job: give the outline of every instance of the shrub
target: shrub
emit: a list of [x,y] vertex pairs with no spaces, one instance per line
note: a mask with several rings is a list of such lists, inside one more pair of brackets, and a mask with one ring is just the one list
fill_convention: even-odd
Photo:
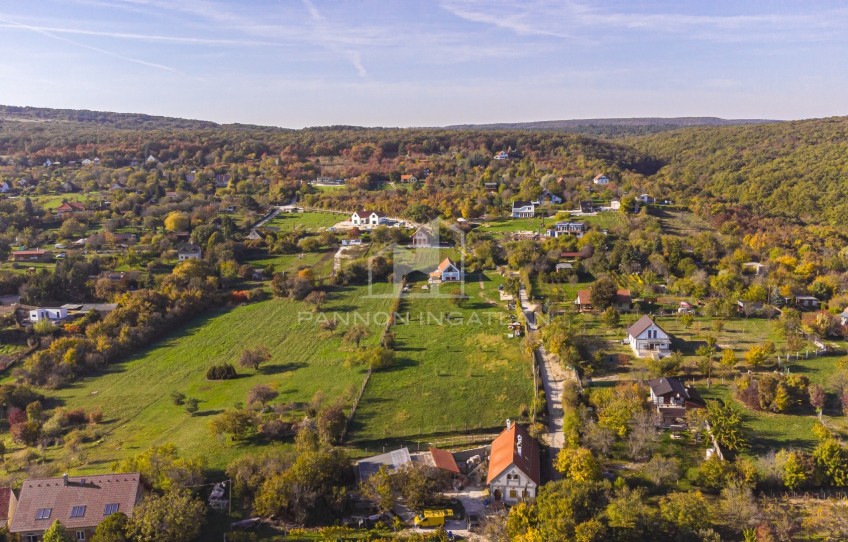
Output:
[[233,365],[227,363],[217,365],[213,365],[207,370],[206,377],[209,380],[221,380],[232,379],[236,377],[237,373]]

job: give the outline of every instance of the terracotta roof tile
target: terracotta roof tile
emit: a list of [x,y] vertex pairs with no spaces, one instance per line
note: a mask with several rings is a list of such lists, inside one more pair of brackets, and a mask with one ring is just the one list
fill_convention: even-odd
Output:
[[[14,533],[44,531],[56,520],[60,520],[67,529],[94,527],[106,517],[105,513],[107,504],[118,504],[117,510],[131,516],[135,506],[143,494],[143,489],[139,473],[127,473],[69,477],[67,487],[62,478],[30,479],[25,481],[21,489],[18,505],[9,530]],[[38,509],[50,509],[49,517],[42,519],[36,519]],[[84,513],[79,517],[70,517],[74,507],[84,507]]]
[[[526,430],[516,424],[512,424],[510,428],[503,431],[492,443],[487,480],[487,484],[496,478],[513,464],[538,485],[541,483],[540,472],[540,454],[538,445],[534,439],[530,437]],[[518,441],[519,437],[521,441],[521,454],[518,449]]]

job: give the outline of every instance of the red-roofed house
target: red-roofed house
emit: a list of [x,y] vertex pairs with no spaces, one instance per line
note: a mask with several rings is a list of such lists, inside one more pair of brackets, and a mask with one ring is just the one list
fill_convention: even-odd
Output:
[[579,311],[587,311],[592,309],[591,298],[589,290],[579,290],[575,302]]
[[490,454],[487,482],[494,500],[512,503],[535,498],[537,489],[541,483],[540,470],[540,456],[538,444],[527,432],[524,428],[508,422],[508,427],[493,441]]
[[7,528],[16,511],[18,501],[13,490],[7,487],[0,488],[0,528]]
[[445,258],[439,265],[436,270],[430,273],[429,282],[433,283],[440,282],[445,282],[460,281],[462,278],[462,272],[456,264],[449,258]]
[[54,521],[59,520],[76,541],[90,539],[99,523],[113,513],[121,512],[130,517],[144,492],[139,473],[88,476],[35,479],[28,479],[23,484],[15,513],[10,524],[10,532],[18,534],[23,542],[37,542]]
[[56,213],[58,216],[62,216],[65,214],[69,214],[79,212],[84,212],[86,209],[84,205],[80,203],[71,201],[72,202],[64,201],[60,206],[56,208]]

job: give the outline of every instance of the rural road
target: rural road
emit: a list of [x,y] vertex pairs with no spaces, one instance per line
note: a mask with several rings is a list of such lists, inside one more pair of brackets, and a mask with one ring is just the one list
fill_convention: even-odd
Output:
[[[547,439],[550,452],[549,456],[550,462],[545,465],[547,478],[551,480],[559,478],[559,473],[552,467],[557,455],[564,445],[563,422],[564,414],[562,401],[564,381],[577,378],[573,371],[565,371],[560,365],[546,350],[544,346],[540,344],[535,353],[547,400],[548,418],[548,430]],[[528,325],[528,334],[538,335],[538,327],[535,314],[532,310],[526,290],[522,284],[519,291],[521,307]]]

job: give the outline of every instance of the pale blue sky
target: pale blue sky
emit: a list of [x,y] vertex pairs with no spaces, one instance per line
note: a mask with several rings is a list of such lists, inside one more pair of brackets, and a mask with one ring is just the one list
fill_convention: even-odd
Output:
[[346,1],[62,0],[0,0],[0,104],[120,111],[292,127],[335,124],[414,126],[606,117],[663,116],[707,116],[790,119],[848,114],[848,6],[845,2],[783,1],[500,1],[435,0],[431,2],[380,0]]

